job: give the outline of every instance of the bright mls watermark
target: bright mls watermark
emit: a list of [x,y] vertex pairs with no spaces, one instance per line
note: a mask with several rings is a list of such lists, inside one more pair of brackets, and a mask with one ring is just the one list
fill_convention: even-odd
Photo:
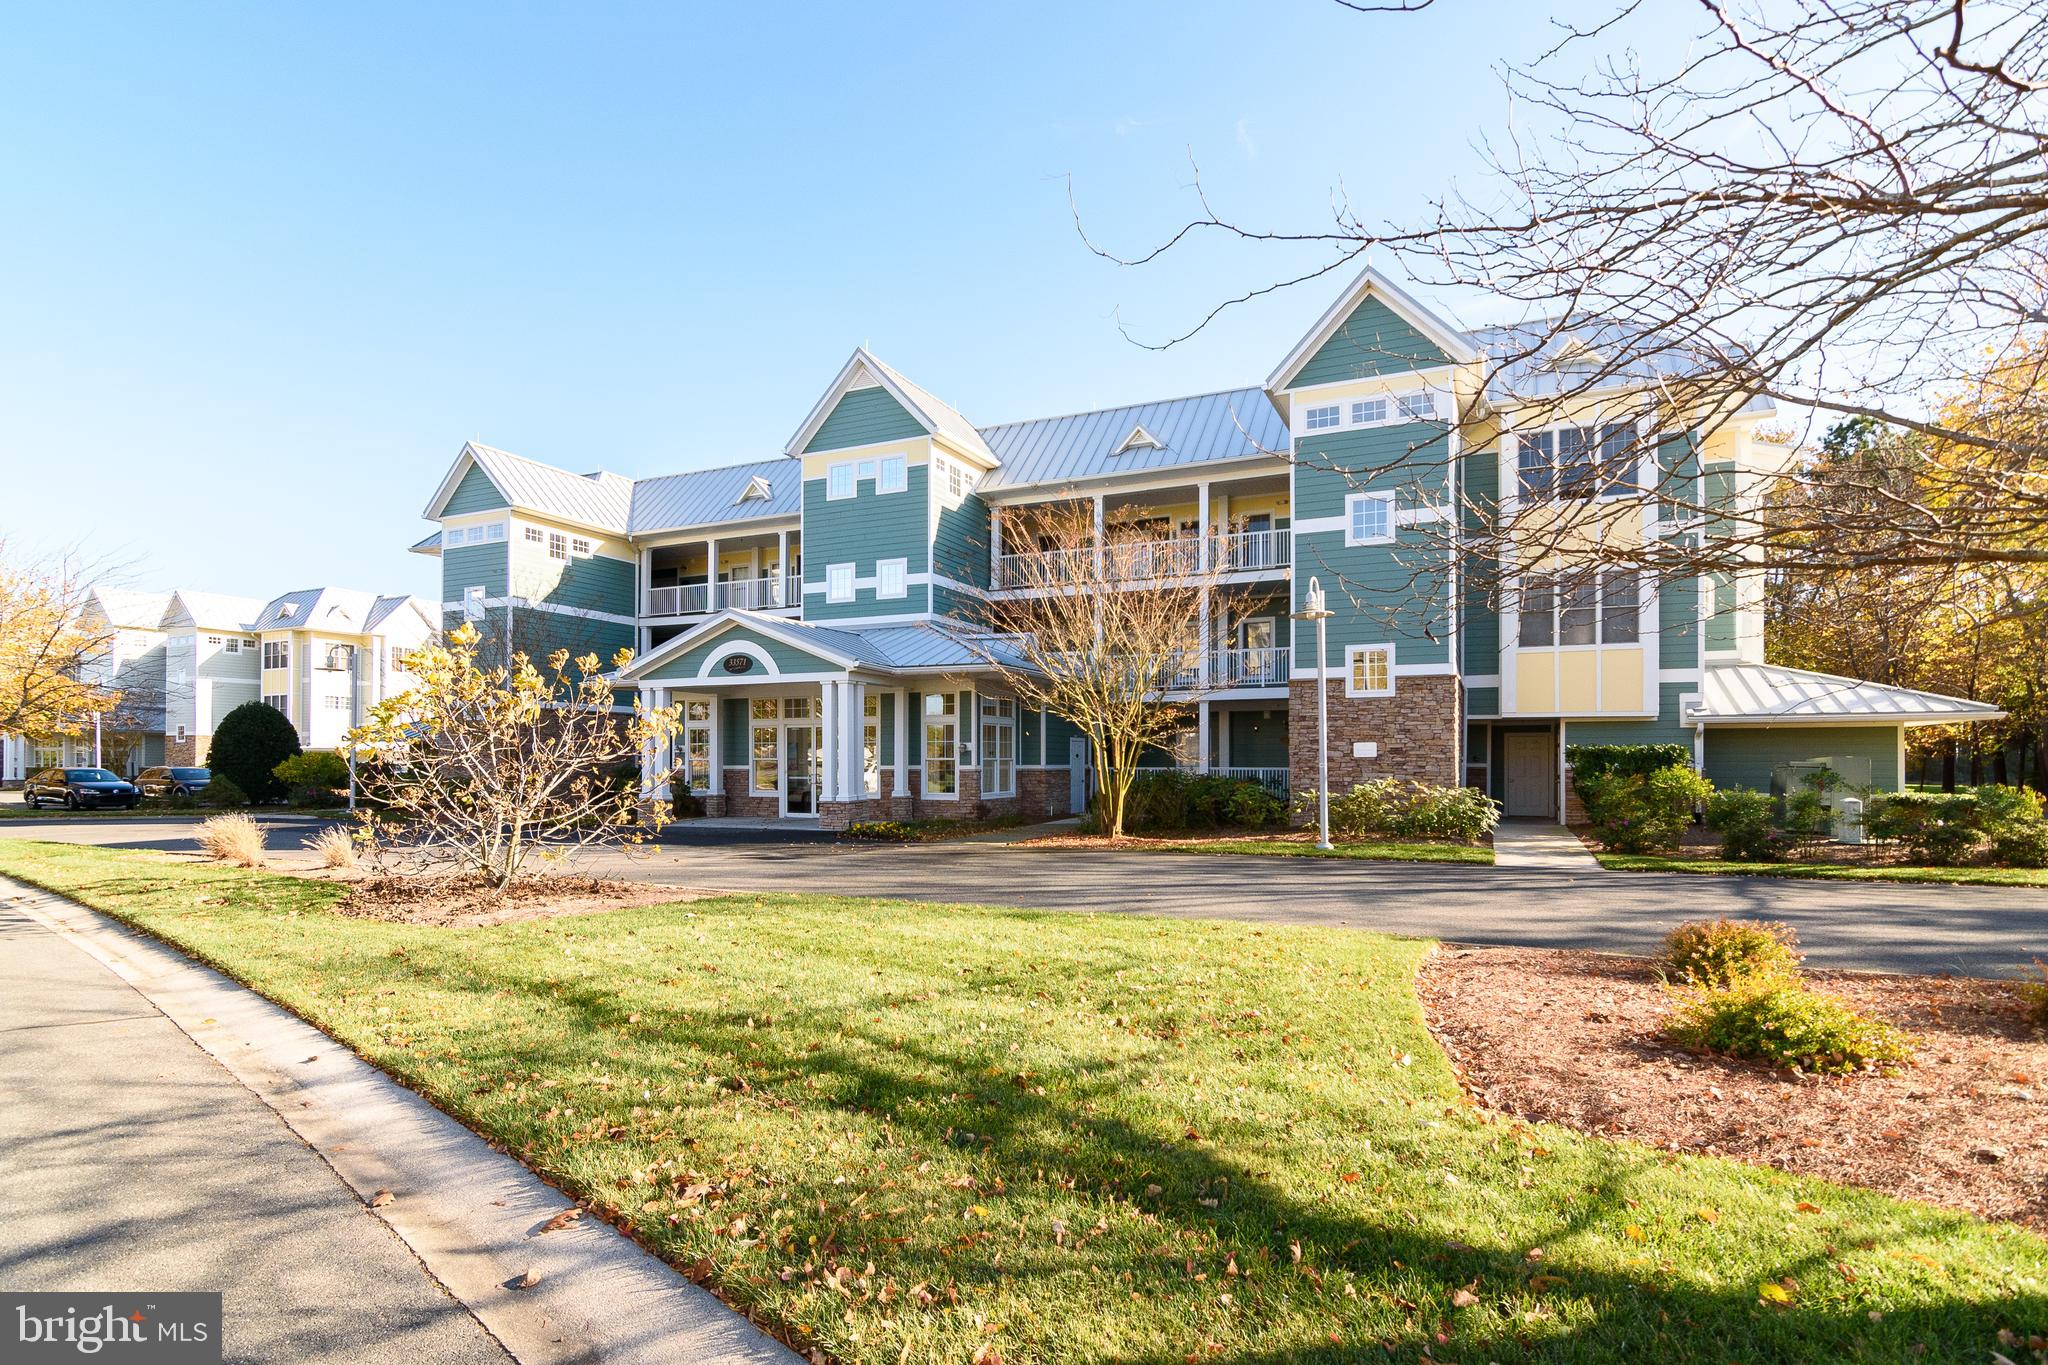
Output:
[[134,1293],[0,1293],[0,1359],[12,1365],[30,1365],[83,1358],[115,1362],[151,1362],[155,1365],[213,1365],[221,1360],[222,1295],[218,1292]]

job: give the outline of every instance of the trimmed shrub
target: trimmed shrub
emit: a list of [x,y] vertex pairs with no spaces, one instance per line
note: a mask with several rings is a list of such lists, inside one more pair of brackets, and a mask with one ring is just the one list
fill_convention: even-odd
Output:
[[1718,919],[1685,923],[1666,936],[1662,967],[1670,980],[1693,986],[1726,986],[1744,978],[1771,976],[1797,980],[1800,959],[1795,930],[1780,922]]
[[261,827],[249,815],[236,813],[214,816],[202,823],[196,835],[197,842],[208,855],[218,860],[253,868],[262,864],[265,848],[264,835]]
[[845,830],[845,836],[852,839],[883,842],[913,842],[919,839],[919,834],[902,822],[893,820],[852,822]]
[[355,842],[345,829],[331,825],[303,843],[303,847],[317,854],[323,867],[333,869],[354,870],[359,864],[358,852]]
[[1786,841],[1773,826],[1774,804],[1769,794],[1748,789],[1735,788],[1715,791],[1705,804],[1705,824],[1722,837],[1722,857],[1733,860],[1754,861],[1775,861],[1783,855]]
[[1127,832],[1173,832],[1274,824],[1284,817],[1284,806],[1261,785],[1250,780],[1210,774],[1191,774],[1175,769],[1144,771],[1134,781],[1127,798],[1124,825]]
[[1613,774],[1641,776],[1669,767],[1690,766],[1693,756],[1688,746],[1674,743],[1631,745],[1568,745],[1565,752],[1576,781]]
[[1975,789],[1977,826],[1988,839],[1990,860],[2000,865],[2018,867],[2048,867],[2048,818],[2044,818],[2042,795],[2023,788],[1997,784],[1988,784]]
[[1667,1032],[1680,1043],[1718,1053],[1805,1072],[1843,1074],[1911,1062],[1913,1050],[1910,1038],[1890,1024],[1861,1015],[1838,998],[1810,991],[1788,977],[1767,975],[1691,992],[1667,1025]]
[[1610,771],[1575,777],[1575,785],[1596,832],[1605,848],[1621,853],[1639,853],[1676,846],[1691,819],[1695,807],[1712,796],[1712,784],[1689,766],[1672,765],[1644,774]]
[[[1499,807],[1479,788],[1439,786],[1390,777],[1354,785],[1347,793],[1333,793],[1329,802],[1332,835],[1349,840],[1383,837],[1458,840],[1471,843],[1488,836],[1499,822]],[[1298,820],[1314,821],[1317,809],[1316,793],[1306,791],[1297,798],[1294,814]]]
[[298,753],[274,766],[273,774],[289,788],[318,788],[330,790],[345,788],[348,782],[348,767],[342,756],[332,751],[315,750]]
[[248,796],[233,779],[216,771],[205,788],[193,799],[197,804],[216,809],[238,808],[250,804]]
[[1887,794],[1873,802],[1874,809],[1866,812],[1865,829],[1873,838],[1904,843],[1911,861],[1936,865],[1952,865],[1965,859],[1978,842],[1978,798],[1975,792],[1930,794],[1908,793]]
[[276,776],[277,765],[301,753],[297,731],[282,713],[261,701],[245,703],[228,712],[217,727],[208,758],[215,785],[224,776],[232,780],[250,801],[273,801],[286,795],[286,784]]
[[2026,1009],[2026,1016],[2033,1025],[2040,1028],[2048,1028],[2048,965],[2037,959],[2034,966],[2043,978],[2041,982],[2023,982],[2020,987],[2020,993]]
[[2037,868],[2048,867],[2048,823],[2011,827],[1993,836],[1990,846],[1991,861],[2001,866],[2020,868]]

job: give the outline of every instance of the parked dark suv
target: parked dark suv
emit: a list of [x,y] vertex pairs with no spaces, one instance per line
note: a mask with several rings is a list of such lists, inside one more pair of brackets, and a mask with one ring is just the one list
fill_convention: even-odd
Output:
[[37,809],[46,803],[59,803],[71,809],[119,806],[132,810],[140,802],[141,794],[137,787],[104,768],[48,768],[34,774],[24,782],[24,802],[31,809]]
[[205,768],[157,766],[144,769],[134,781],[144,797],[153,797],[194,795],[206,788],[210,781],[210,770]]

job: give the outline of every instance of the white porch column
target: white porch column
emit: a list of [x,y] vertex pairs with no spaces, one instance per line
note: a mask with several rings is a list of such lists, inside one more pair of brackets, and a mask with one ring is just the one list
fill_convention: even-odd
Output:
[[996,587],[1002,587],[1000,564],[1003,554],[1003,508],[990,508],[990,539],[991,553],[989,582]]
[[724,605],[719,599],[719,541],[715,536],[706,540],[707,560],[707,586],[706,611],[718,611]]
[[1212,590],[1205,586],[1200,593],[1198,612],[1198,629],[1201,651],[1198,668],[1198,678],[1204,685],[1216,677],[1214,666],[1216,654],[1211,605]]
[[1105,506],[1104,495],[1098,492],[1093,498],[1093,524],[1096,574],[1100,575],[1103,571],[1105,562]]
[[713,694],[710,698],[709,767],[707,778],[707,795],[721,795],[723,791],[722,715],[723,698]]
[[1198,484],[1198,513],[1197,522],[1199,542],[1198,549],[1198,569],[1206,573],[1211,566],[1213,553],[1213,530],[1210,524],[1211,490],[1209,482],[1205,481]]
[[855,681],[847,684],[847,736],[846,749],[849,796],[855,799],[864,798],[867,794],[865,782],[864,734],[866,683]]
[[1211,702],[1205,697],[1198,704],[1198,752],[1197,771],[1203,773],[1210,772],[1210,747],[1212,727],[1212,715]]
[[653,550],[649,548],[640,550],[638,565],[639,579],[638,599],[640,604],[640,614],[651,615],[651,569]]
[[[658,745],[658,762],[665,779],[657,785],[656,795],[663,799],[673,799],[673,782],[667,775],[673,773],[677,763],[677,746],[679,735],[672,733]],[[655,690],[656,704],[665,709],[675,704],[674,688],[661,688]]]
[[908,779],[910,734],[909,691],[900,687],[894,690],[894,742],[892,772],[893,794],[898,797],[907,797],[909,793]]
[[776,581],[771,590],[771,600],[782,606],[800,605],[789,600],[786,588],[790,575],[790,568],[787,527],[777,532]]
[[820,754],[818,791],[818,801],[836,801],[840,799],[837,793],[835,778],[838,765],[836,758],[839,726],[838,721],[838,693],[841,683],[829,680],[820,684],[821,696],[819,743]]
[[[653,776],[659,765],[658,744],[650,737],[643,740],[640,758],[640,779],[639,788],[642,799],[654,799],[658,794],[657,784],[653,780]],[[642,684],[638,689],[638,698],[643,708],[651,708],[655,705],[656,689]]]

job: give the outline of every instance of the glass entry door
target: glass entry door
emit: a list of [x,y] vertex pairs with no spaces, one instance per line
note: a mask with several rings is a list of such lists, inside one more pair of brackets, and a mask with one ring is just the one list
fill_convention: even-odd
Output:
[[809,724],[786,724],[784,730],[784,772],[783,815],[815,815],[819,737],[819,727]]

